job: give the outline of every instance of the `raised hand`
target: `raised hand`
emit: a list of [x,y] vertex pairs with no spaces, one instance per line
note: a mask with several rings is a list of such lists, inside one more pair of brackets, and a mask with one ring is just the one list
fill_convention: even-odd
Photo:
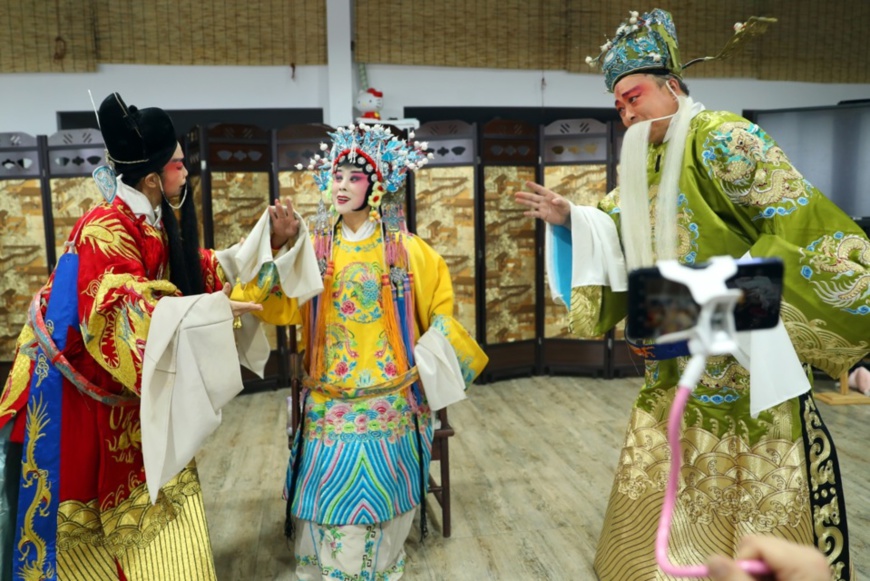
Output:
[[269,210],[271,222],[271,246],[276,249],[282,247],[290,241],[295,239],[299,231],[300,226],[299,221],[295,216],[291,198],[287,197],[282,204],[280,200],[276,200],[274,205],[269,206]]
[[530,191],[519,191],[515,193],[515,201],[529,209],[523,215],[540,219],[551,224],[568,226],[570,222],[570,204],[567,199],[540,185],[532,182],[526,182],[526,186]]

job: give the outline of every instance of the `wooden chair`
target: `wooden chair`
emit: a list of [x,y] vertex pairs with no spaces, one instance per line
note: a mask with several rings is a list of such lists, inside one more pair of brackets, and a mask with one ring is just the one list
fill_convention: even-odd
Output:
[[442,536],[448,539],[451,535],[450,473],[449,468],[449,439],[456,433],[449,423],[446,409],[441,409],[436,413],[440,424],[436,423],[432,444],[432,462],[439,462],[440,472],[440,483],[435,480],[430,471],[429,480],[429,493],[433,494],[441,507],[442,518],[441,526]]

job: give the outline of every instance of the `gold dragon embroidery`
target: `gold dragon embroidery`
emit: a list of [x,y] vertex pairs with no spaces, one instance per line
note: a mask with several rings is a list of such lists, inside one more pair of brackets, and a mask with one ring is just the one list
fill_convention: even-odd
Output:
[[711,136],[715,158],[708,163],[713,175],[724,182],[725,192],[734,203],[749,206],[765,206],[787,200],[793,201],[807,195],[803,176],[792,167],[782,150],[762,135],[751,130],[751,126],[745,122],[727,122],[720,125]]
[[118,218],[106,215],[95,219],[83,226],[80,240],[80,244],[87,244],[100,253],[108,257],[120,257],[141,263],[141,256],[134,240]]
[[116,462],[129,464],[133,462],[136,451],[141,448],[141,432],[140,423],[137,419],[139,409],[116,406],[112,408],[109,420],[111,430],[116,434],[107,442],[109,450],[113,453],[113,458]]
[[22,465],[21,489],[28,489],[35,487],[32,503],[27,507],[23,520],[23,528],[18,548],[21,553],[21,560],[27,560],[32,555],[33,559],[18,568],[18,576],[25,581],[37,581],[55,576],[50,566],[46,570],[47,546],[46,540],[40,537],[35,530],[34,521],[37,516],[51,518],[49,511],[52,495],[49,485],[47,471],[36,464],[35,451],[38,440],[45,435],[44,429],[49,423],[47,408],[40,395],[37,401],[32,401],[29,406],[26,425],[28,440]]
[[828,281],[811,281],[816,290],[816,294],[826,303],[839,308],[851,307],[863,299],[866,304],[870,304],[870,298],[866,298],[870,289],[870,241],[856,234],[850,234],[838,238],[834,236],[824,236],[819,243],[810,254],[808,263],[819,271],[835,275],[834,280]]

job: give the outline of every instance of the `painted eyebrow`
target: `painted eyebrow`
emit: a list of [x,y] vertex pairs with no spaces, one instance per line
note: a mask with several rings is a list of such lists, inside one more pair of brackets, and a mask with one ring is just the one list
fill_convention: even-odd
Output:
[[[641,92],[641,87],[634,87],[622,93],[621,98],[624,100],[636,94]],[[619,102],[617,99],[614,104],[618,106]]]

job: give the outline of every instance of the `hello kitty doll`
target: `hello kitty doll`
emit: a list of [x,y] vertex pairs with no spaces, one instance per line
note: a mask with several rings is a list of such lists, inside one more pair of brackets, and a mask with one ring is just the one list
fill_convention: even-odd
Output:
[[381,119],[380,111],[383,109],[383,93],[372,88],[370,88],[365,91],[359,91],[355,104],[357,110],[360,111],[362,118],[373,119]]

